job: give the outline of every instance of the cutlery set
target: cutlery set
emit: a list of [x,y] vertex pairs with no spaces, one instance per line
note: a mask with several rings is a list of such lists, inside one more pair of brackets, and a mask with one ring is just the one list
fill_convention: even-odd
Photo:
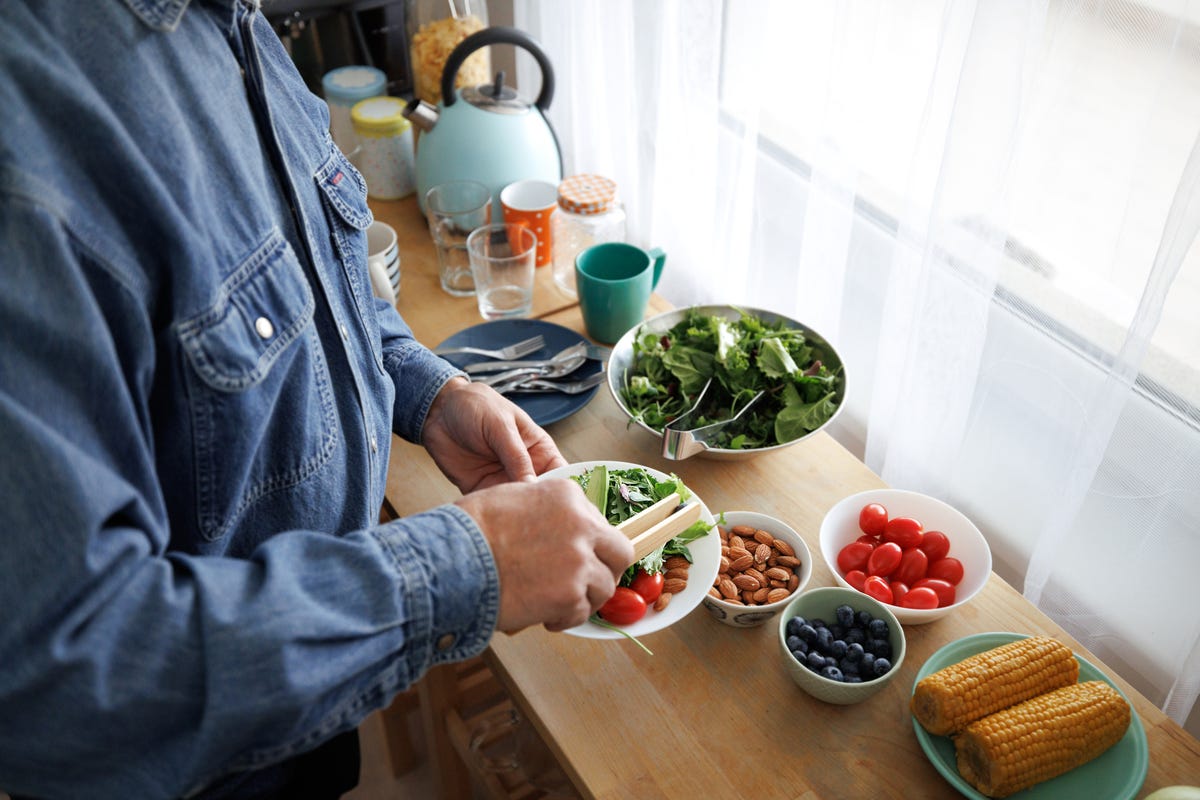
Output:
[[[542,348],[545,343],[541,335],[501,348],[493,350],[470,347],[439,348],[433,352],[438,355],[470,354],[484,356],[490,360],[468,364],[463,368],[473,381],[488,384],[502,394],[549,392],[580,394],[602,383],[611,349],[583,342],[565,348],[550,358],[522,360],[522,356],[528,355]],[[578,380],[557,380],[567,377],[589,360],[601,361],[601,371]]]

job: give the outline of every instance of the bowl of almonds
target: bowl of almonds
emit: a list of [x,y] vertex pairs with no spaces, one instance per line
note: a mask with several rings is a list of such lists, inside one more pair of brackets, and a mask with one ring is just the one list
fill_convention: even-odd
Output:
[[760,625],[776,616],[796,594],[806,588],[812,573],[810,551],[802,537],[791,527],[775,517],[752,511],[727,511],[719,515],[717,528],[721,541],[721,558],[717,576],[703,600],[703,605],[715,619],[735,627],[751,627]]

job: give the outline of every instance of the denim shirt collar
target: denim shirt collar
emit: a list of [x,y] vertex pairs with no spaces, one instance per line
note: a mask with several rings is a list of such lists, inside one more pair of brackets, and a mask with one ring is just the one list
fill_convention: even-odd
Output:
[[[165,32],[173,31],[178,25],[191,0],[123,0],[129,9],[150,28]],[[246,5],[256,10],[260,5],[260,0],[216,0],[217,5],[225,6],[231,9],[238,5]]]

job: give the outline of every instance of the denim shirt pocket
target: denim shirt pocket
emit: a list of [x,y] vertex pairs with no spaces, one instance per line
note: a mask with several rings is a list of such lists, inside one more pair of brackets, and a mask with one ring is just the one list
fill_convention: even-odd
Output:
[[184,371],[188,389],[196,473],[198,526],[205,539],[212,541],[224,536],[248,506],[267,495],[298,484],[318,470],[332,456],[336,443],[336,417],[330,377],[313,321],[314,296],[295,254],[277,229],[272,231],[261,245],[226,278],[213,305],[177,324],[177,336],[191,368]]
[[339,263],[352,290],[357,310],[364,323],[377,366],[383,371],[382,354],[379,343],[379,327],[374,306],[374,297],[367,268],[366,230],[374,219],[367,202],[367,185],[362,175],[329,138],[328,143],[328,156],[313,175],[323,203],[337,262]]

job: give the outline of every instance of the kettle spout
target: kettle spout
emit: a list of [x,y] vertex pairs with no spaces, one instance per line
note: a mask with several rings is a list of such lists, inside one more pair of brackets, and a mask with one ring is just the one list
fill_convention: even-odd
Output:
[[437,123],[439,116],[439,112],[436,107],[425,101],[415,98],[405,106],[401,114],[421,130],[427,132],[432,130]]

